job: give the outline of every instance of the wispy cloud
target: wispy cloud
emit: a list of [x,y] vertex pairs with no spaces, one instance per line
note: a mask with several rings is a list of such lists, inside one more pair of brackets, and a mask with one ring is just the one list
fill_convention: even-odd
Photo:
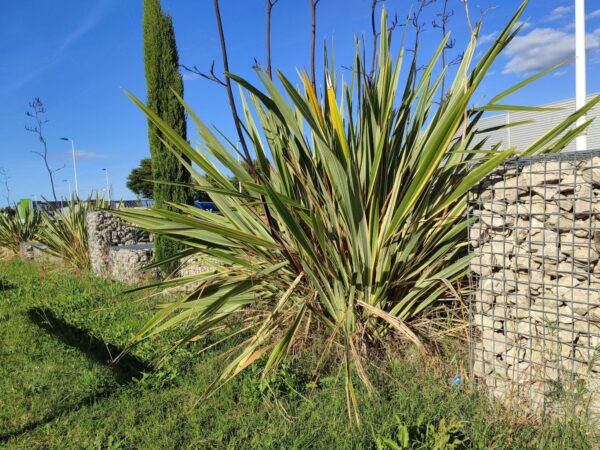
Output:
[[597,9],[591,12],[586,15],[586,19],[591,19],[600,18],[600,9]]
[[522,26],[522,30],[525,30],[530,28],[532,23],[526,20],[527,21],[516,21],[518,22],[514,25],[517,26],[515,27]]
[[550,22],[562,19],[567,17],[571,14],[573,10],[573,6],[559,6],[551,11],[550,14],[543,19],[544,22]]
[[200,76],[199,74],[184,72],[182,76],[182,78],[184,81],[188,81],[195,80],[201,77]]
[[[91,151],[83,150],[75,150],[75,158],[82,160],[92,160],[97,159],[106,158],[108,155]],[[61,159],[68,158],[72,158],[72,151],[62,152],[60,156]]]
[[103,18],[107,13],[112,2],[112,0],[103,0],[95,5],[84,17],[79,23],[74,30],[71,31],[62,41],[57,52],[60,53],[70,46],[94,28]]
[[23,72],[15,74],[15,82],[0,87],[0,94],[7,94],[25,85],[38,77],[61,61],[65,50],[98,25],[98,24],[106,15],[114,3],[114,0],[103,0],[91,9],[87,13],[73,30],[61,40],[55,50],[48,52],[40,58],[36,59],[36,64]]
[[[551,28],[536,28],[527,34],[515,38],[508,47],[505,53],[509,59],[502,72],[504,74],[520,74],[538,71],[564,60],[574,57],[575,47],[575,39],[574,34],[562,30]],[[588,51],[600,48],[600,28],[586,35],[586,47]]]
[[483,35],[478,39],[477,43],[477,47],[478,47],[487,43],[495,40],[498,35],[498,31],[496,31],[485,35]]

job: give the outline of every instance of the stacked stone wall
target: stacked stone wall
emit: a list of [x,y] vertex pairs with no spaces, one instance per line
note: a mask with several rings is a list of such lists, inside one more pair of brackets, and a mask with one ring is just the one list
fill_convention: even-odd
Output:
[[600,153],[582,160],[580,156],[565,156],[513,161],[482,184],[471,205],[474,224],[470,227],[469,238],[473,258],[471,262],[472,278],[471,324],[472,336],[471,355],[473,375],[490,389],[493,394],[505,400],[518,401],[537,411],[548,407],[557,393],[575,389],[583,390],[583,397],[592,411],[600,414]]
[[140,244],[117,246],[110,247],[108,250],[108,261],[109,275],[112,279],[131,284],[145,281],[157,275],[156,270],[145,270],[145,267],[152,262],[154,250],[153,244],[148,243],[146,244]]
[[36,241],[31,241],[29,242],[24,242],[20,243],[19,248],[19,253],[21,258],[25,261],[48,261],[55,262],[59,260],[59,258],[44,251],[46,247],[43,243]]
[[87,214],[86,221],[88,236],[88,245],[90,254],[91,270],[95,275],[106,276],[110,273],[109,260],[109,248],[122,245],[132,245],[136,243],[136,229],[130,226],[113,214],[108,211],[94,211]]

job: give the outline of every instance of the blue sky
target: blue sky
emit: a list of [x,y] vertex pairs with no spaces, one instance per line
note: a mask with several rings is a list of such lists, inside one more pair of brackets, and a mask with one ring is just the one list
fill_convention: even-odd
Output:
[[[114,197],[133,198],[125,186],[126,175],[148,154],[146,120],[122,92],[124,87],[143,99],[145,91],[142,51],[141,0],[62,0],[58,1],[26,0],[6,0],[0,18],[0,41],[4,43],[0,55],[0,165],[10,177],[11,202],[23,197],[50,196],[49,182],[42,161],[30,151],[39,149],[39,141],[23,128],[28,122],[25,112],[34,96],[38,96],[45,102],[49,121],[46,127],[51,163],[54,167],[67,166],[56,175],[58,195],[67,195],[66,179],[73,180],[69,143],[58,139],[63,136],[74,138],[77,150],[80,195],[105,187],[103,168],[108,168]],[[521,35],[499,60],[477,95],[476,101],[482,101],[533,72],[573,54],[573,0],[531,0],[525,15],[527,24]],[[255,81],[252,67],[255,58],[264,63],[264,0],[220,0],[232,71]],[[163,0],[163,7],[173,14],[181,63],[208,69],[220,53],[211,1]],[[296,80],[296,69],[309,65],[309,12],[306,0],[280,0],[273,12],[273,65]],[[321,0],[318,7],[318,42],[335,42],[336,62],[342,75],[342,66],[352,64],[353,35],[368,32],[370,25],[370,0]],[[200,78],[185,75],[185,97],[200,116],[230,136],[234,135],[224,90],[220,86]],[[574,77],[572,64],[512,97],[512,103],[535,105],[572,97],[574,93]],[[470,0],[471,14],[476,18],[481,10],[485,10],[481,49],[485,48],[521,2],[510,0]],[[600,78],[592,76],[600,66],[600,4],[594,0],[587,0],[588,92],[600,92]],[[463,9],[459,0],[449,0],[455,13],[449,26],[458,48],[463,46],[468,33]],[[423,55],[429,55],[441,36],[430,24],[440,7],[434,4],[426,10]],[[406,0],[386,0],[387,9],[404,17],[413,3]],[[0,206],[6,203],[4,186],[0,183]],[[317,45],[319,59],[323,45]]]

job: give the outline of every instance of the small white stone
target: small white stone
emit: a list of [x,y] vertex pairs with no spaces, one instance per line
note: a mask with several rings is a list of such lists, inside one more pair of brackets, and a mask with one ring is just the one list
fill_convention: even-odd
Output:
[[572,198],[566,195],[560,194],[556,194],[553,198],[554,201],[559,208],[564,211],[571,211],[573,207],[573,202]]
[[562,231],[568,231],[574,228],[574,222],[572,218],[567,215],[555,213],[551,215],[547,218],[547,223],[552,229]]
[[564,176],[564,170],[560,162],[556,161],[545,161],[531,164],[525,167],[521,173],[521,176],[525,182],[532,186],[536,185],[557,184]]
[[488,234],[487,229],[483,227],[478,224],[473,224],[469,229],[469,242],[471,246],[475,248],[479,246],[486,241],[489,235]]
[[476,212],[480,217],[482,222],[489,227],[496,228],[501,228],[505,226],[504,216],[496,214],[491,211],[485,210]]
[[511,268],[516,271],[523,270],[533,270],[533,271],[537,270],[541,267],[541,263],[532,259],[530,255],[526,253],[521,253],[523,254],[518,254],[511,257]]
[[491,201],[493,198],[493,190],[490,188],[486,188],[479,193],[479,201],[483,203],[484,202]]
[[596,157],[591,160],[586,162],[584,166],[581,168],[581,172],[583,179],[589,183],[596,184],[596,185],[600,184],[600,158]]
[[508,270],[504,270],[493,274],[489,277],[485,278],[481,281],[481,286],[483,290],[495,294],[502,294],[506,292],[513,292],[516,287],[516,277],[513,271]]
[[504,215],[507,211],[507,207],[506,202],[499,200],[495,200],[494,198],[494,200],[482,203],[483,208],[496,214],[500,215]]
[[513,177],[498,182],[493,185],[494,193],[494,198],[498,199],[502,199],[509,203],[513,203],[518,200],[519,195],[527,193],[526,185],[521,185],[517,177]]
[[580,261],[586,261],[593,262],[598,261],[600,256],[592,244],[591,239],[580,238],[573,235],[561,238],[560,251],[564,254],[571,256],[574,259]]

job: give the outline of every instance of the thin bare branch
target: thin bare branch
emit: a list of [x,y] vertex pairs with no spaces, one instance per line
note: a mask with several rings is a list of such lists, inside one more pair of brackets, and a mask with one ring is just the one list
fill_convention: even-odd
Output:
[[275,4],[277,4],[279,0],[267,0],[266,25],[266,43],[267,69],[266,71],[269,78],[272,78],[272,70],[271,47],[271,24],[272,10]]
[[[258,181],[260,176],[250,155],[243,131],[241,121],[238,115],[231,85],[231,80],[229,76],[225,77],[225,86],[232,115],[239,141],[243,151],[245,159],[254,179]],[[282,238],[277,224],[273,219],[268,206],[263,195],[260,196],[263,208],[270,231],[274,239],[278,241],[283,247],[285,252],[292,262],[297,272],[299,273],[303,270],[296,258],[288,251],[285,243]],[[219,5],[219,0],[213,0],[221,48],[224,72],[230,74],[228,59],[226,42]]]
[[[463,4],[468,27],[470,31],[470,36],[472,39],[474,31],[470,17],[469,7],[468,0],[460,0]],[[464,115],[464,123],[461,136],[463,143],[466,138],[466,134],[468,114],[468,110],[465,108]],[[467,87],[466,77],[463,83],[463,89],[466,93]]]
[[377,47],[377,43],[379,34],[376,28],[376,23],[375,16],[377,3],[381,0],[372,0],[371,7],[371,24],[373,44],[372,54],[372,58],[370,74],[370,78],[373,79],[374,75],[376,61]]
[[309,0],[310,7],[311,13],[311,39],[310,60],[311,80],[313,87],[316,93],[316,87],[315,64],[315,54],[316,32],[316,16],[317,6],[320,0]]
[[387,28],[388,33],[392,33],[399,25],[398,17],[397,13],[394,13],[394,16],[390,24]]
[[[377,31],[376,24],[376,7],[378,3],[383,3],[385,0],[372,0],[371,7],[371,28],[373,45],[372,52],[371,69],[368,77],[372,80],[374,77],[377,55],[378,40],[381,33],[380,31]],[[387,28],[388,33],[392,33],[396,29],[399,24],[398,17],[397,13],[394,13],[394,16],[390,24]]]
[[[246,142],[242,129],[237,111],[237,109],[232,90],[230,77],[225,76],[225,86],[234,123],[240,144],[244,153],[244,156],[252,171],[256,173]],[[214,0],[213,2],[215,11],[221,48],[223,68],[225,73],[229,73],[229,66],[227,48],[220,10],[219,4],[219,0]]]
[[[440,29],[442,38],[445,38],[447,34],[447,28],[449,20],[454,14],[454,10],[448,10],[448,0],[443,0],[443,6],[441,12],[437,13],[436,15],[438,19],[432,21],[432,27]],[[442,50],[441,60],[442,68],[443,70],[446,66],[446,52],[454,47],[456,42],[455,39],[449,39]],[[445,95],[445,76],[443,76],[441,81],[440,92],[440,104],[444,101]]]
[[180,67],[189,72],[196,75],[206,79],[217,83],[225,87],[226,87],[226,82],[224,81],[216,75],[214,67],[215,67],[215,61],[213,61],[210,69],[209,73],[203,72],[195,65],[191,67],[187,66],[183,64],[180,64]]
[[43,151],[34,151],[33,153],[41,157],[43,161],[50,180],[51,188],[54,201],[57,201],[53,174],[64,167],[56,169],[51,168],[48,161],[48,151],[47,144],[43,132],[43,125],[49,121],[44,116],[46,110],[40,98],[36,97],[29,104],[30,110],[25,113],[27,117],[31,118],[34,122],[34,126],[28,125],[25,126],[26,131],[33,133],[37,136],[42,145]]
[[427,24],[421,21],[421,16],[425,9],[437,0],[419,0],[419,5],[417,9],[413,12],[408,14],[407,21],[411,24],[415,31],[414,40],[414,45],[413,49],[407,49],[407,51],[416,51],[420,37],[421,33],[424,31]]

